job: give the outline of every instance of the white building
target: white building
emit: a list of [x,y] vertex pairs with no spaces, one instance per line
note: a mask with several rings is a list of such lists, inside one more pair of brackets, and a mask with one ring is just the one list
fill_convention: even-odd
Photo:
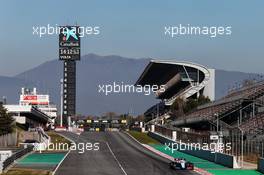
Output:
[[21,91],[20,97],[19,104],[11,105],[4,105],[4,106],[8,111],[8,112],[13,114],[13,116],[16,120],[18,123],[27,125],[29,127],[34,127],[40,125],[44,126],[45,127],[53,127],[55,120],[57,116],[57,107],[54,105],[50,103],[50,96],[46,94],[38,94],[36,88],[33,88],[33,90],[31,90],[27,88],[22,88]]

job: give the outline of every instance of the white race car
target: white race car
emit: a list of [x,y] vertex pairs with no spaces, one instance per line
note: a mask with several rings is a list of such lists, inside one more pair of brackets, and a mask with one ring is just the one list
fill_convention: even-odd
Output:
[[177,170],[193,170],[194,168],[194,164],[190,162],[186,161],[186,159],[182,158],[175,158],[174,161],[170,162],[170,168]]

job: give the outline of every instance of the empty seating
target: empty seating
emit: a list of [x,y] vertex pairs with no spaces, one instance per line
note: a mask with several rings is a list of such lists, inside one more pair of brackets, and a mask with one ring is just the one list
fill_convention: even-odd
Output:
[[264,128],[264,113],[260,113],[246,121],[241,124],[240,127],[244,132],[246,134],[255,135],[261,132],[263,132]]
[[216,101],[199,107],[193,111],[188,113],[183,116],[178,117],[175,122],[172,122],[172,124],[179,124],[191,122],[198,122],[202,120],[213,120],[215,119],[215,115],[222,116],[225,114],[234,110],[239,109],[243,101],[248,100],[246,101],[255,100],[260,97],[264,96],[264,81],[262,81],[250,86],[242,88],[237,91],[230,94],[221,99]]

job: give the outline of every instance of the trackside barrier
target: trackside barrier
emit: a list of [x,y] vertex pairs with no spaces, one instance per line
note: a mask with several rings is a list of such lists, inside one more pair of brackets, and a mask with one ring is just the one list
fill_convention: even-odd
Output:
[[[237,165],[235,157],[231,155],[229,155],[222,153],[211,153],[211,151],[207,150],[200,150],[190,149],[188,150],[179,150],[179,151],[207,160],[230,168],[239,168]],[[148,132],[148,135],[153,138],[157,140],[163,144],[170,145],[172,146],[173,145],[177,146],[178,142],[174,141],[159,134],[154,132]]]
[[259,172],[264,173],[264,158],[259,158],[258,163],[258,171],[261,171]]
[[17,152],[16,152],[2,162],[0,162],[0,173],[4,172],[2,171],[4,170],[15,161],[15,160],[20,158],[30,152],[33,151],[33,146],[28,146],[28,147],[21,150]]
[[131,128],[132,131],[145,132],[145,128],[143,127],[144,128],[138,127],[135,127]]

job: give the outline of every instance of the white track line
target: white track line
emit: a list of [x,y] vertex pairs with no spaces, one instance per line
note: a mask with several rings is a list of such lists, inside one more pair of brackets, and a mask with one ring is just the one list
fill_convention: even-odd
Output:
[[60,136],[65,138],[71,142],[74,143],[76,142],[74,141],[68,137],[58,132],[54,132],[59,135],[60,135]]
[[[56,167],[54,171],[53,170],[52,175],[55,175],[56,172],[62,163],[66,158],[71,151],[72,150],[69,150],[62,160],[60,162]],[[55,133],[59,135],[60,135],[60,136],[65,138],[70,141],[70,142],[75,143],[73,140],[66,136],[57,132]]]
[[118,165],[124,174],[127,175],[126,171],[124,169],[120,163],[115,155],[109,145],[107,141],[106,144],[112,155],[118,164]]
[[52,175],[55,175],[56,172],[62,163],[71,151],[70,149],[68,152],[60,162],[57,166],[56,168],[52,173]]
[[127,132],[123,132],[135,141],[140,145],[145,146],[143,144],[136,139],[130,134]]

